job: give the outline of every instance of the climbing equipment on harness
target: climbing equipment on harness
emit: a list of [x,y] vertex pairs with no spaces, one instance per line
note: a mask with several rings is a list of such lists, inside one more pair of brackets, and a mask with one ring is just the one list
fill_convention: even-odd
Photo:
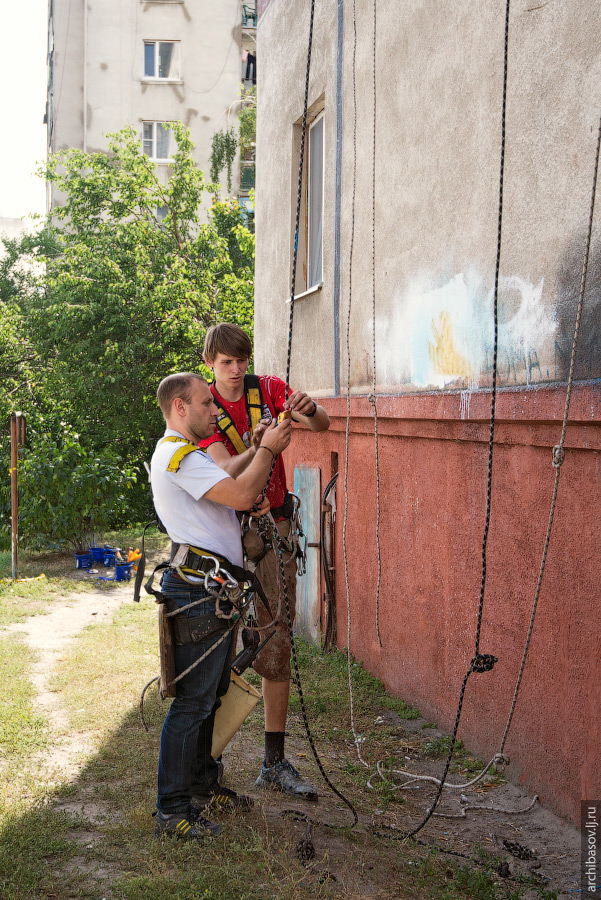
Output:
[[[301,502],[299,497],[288,492],[283,505],[260,517],[252,517],[245,514],[241,519],[242,538],[249,531],[254,531],[262,538],[263,548],[257,555],[248,558],[254,570],[261,561],[273,547],[272,534],[275,528],[282,547],[288,555],[285,561],[285,566],[296,560],[298,576],[303,576],[306,571],[306,563],[307,539],[303,529],[301,513]],[[283,537],[277,530],[275,519],[280,518],[290,519],[290,530],[287,538]]]
[[[258,596],[271,617],[269,602],[255,573],[234,564],[219,554],[194,546],[172,542],[170,559],[156,566],[144,586],[147,593],[153,595],[159,607],[160,674],[145,685],[140,698],[140,713],[143,725],[148,731],[143,714],[143,703],[146,690],[155,681],[159,680],[159,693],[162,699],[176,696],[175,685],[231,636],[240,619],[249,611],[253,597]],[[229,734],[226,743],[236,731],[258,698],[254,698],[249,708],[248,696],[240,703],[239,691],[242,686],[244,694],[253,695],[253,690],[239,675],[254,659],[258,650],[245,653],[248,661],[237,659],[237,670],[232,673],[238,691],[233,691],[231,699],[222,704],[220,718],[220,735]],[[205,596],[181,606],[153,587],[155,573],[168,568],[172,569],[180,579],[196,587],[204,586]],[[209,648],[184,671],[175,676],[175,645],[204,642],[215,638]],[[166,436],[158,445],[168,442],[178,445],[167,465],[167,471],[177,472],[185,456],[200,449],[181,436]],[[145,527],[142,542],[142,551],[133,599],[138,601],[144,576],[145,562],[144,536],[149,525]],[[190,609],[206,602],[207,598],[215,598],[215,612],[205,615],[190,617],[186,614]],[[247,710],[240,719],[241,710]]]

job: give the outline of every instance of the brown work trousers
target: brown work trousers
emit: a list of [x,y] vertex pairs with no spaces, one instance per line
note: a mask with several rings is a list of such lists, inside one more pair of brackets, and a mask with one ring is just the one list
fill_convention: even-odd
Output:
[[[290,665],[291,645],[284,597],[280,587],[281,578],[278,557],[274,549],[269,549],[255,570],[273,612],[270,616],[260,599],[256,597],[255,604],[259,626],[268,624],[273,618],[278,618],[278,624],[259,633],[262,641],[275,629],[276,633],[257,656],[252,667],[263,677],[270,681],[290,681]],[[294,557],[284,567],[291,620],[294,624],[296,604],[296,558]],[[264,550],[264,540],[253,530],[248,529],[244,538],[244,547],[250,564]],[[283,538],[287,539],[290,533],[291,523],[288,518],[276,523],[276,527]],[[283,559],[287,561],[289,554],[283,550]],[[278,616],[278,606],[281,595],[281,608]]]

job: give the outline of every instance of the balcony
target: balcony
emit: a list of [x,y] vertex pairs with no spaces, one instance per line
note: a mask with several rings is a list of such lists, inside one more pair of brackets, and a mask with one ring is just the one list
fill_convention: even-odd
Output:
[[241,161],[241,173],[240,190],[241,194],[248,194],[255,186],[255,165],[254,161]]
[[257,14],[255,5],[246,4],[242,4],[242,26],[245,28],[256,28],[257,22]]

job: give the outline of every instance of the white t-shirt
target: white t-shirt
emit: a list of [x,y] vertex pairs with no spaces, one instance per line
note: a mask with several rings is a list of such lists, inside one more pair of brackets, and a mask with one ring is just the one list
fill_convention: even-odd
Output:
[[[205,452],[198,450],[183,457],[178,472],[167,471],[172,456],[183,446],[178,442],[158,442],[151,461],[151,481],[154,503],[159,517],[163,523],[171,540],[177,543],[190,545],[217,553],[240,567],[243,561],[240,526],[235,511],[229,507],[204,498],[204,494],[217,484],[230,476],[213,461]],[[164,436],[184,437],[177,432],[167,429]]]

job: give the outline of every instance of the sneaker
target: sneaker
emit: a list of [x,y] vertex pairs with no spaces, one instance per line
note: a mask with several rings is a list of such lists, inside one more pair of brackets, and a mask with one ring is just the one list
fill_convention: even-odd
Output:
[[279,790],[287,794],[301,797],[307,800],[318,801],[318,794],[315,787],[309,783],[302,780],[300,774],[288,760],[284,759],[272,767],[268,767],[263,763],[261,767],[261,772],[255,783],[258,787],[271,788]]
[[216,836],[222,833],[224,827],[212,822],[202,816],[193,807],[189,807],[188,812],[184,813],[167,814],[157,811],[155,816],[154,833],[156,837],[164,835],[174,835],[188,840],[203,838],[210,835]]
[[193,796],[192,801],[194,807],[200,810],[205,810],[209,808],[231,811],[235,809],[242,810],[253,808],[254,802],[252,798],[243,794],[239,794],[228,788],[217,784],[216,788],[206,795],[197,794]]

